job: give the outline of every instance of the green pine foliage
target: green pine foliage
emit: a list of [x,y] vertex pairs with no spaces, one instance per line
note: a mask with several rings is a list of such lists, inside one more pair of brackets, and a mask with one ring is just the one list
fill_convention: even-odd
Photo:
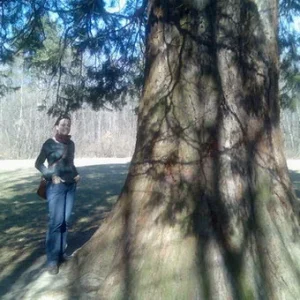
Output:
[[143,75],[144,61],[143,57],[145,28],[145,4],[138,1],[129,0],[121,11],[117,13],[111,13],[105,9],[105,2],[100,0],[79,0],[65,1],[61,0],[39,1],[28,1],[9,0],[1,2],[2,15],[0,21],[2,25],[0,36],[0,63],[12,63],[15,55],[21,52],[29,68],[35,70],[39,77],[48,78],[49,84],[57,89],[56,104],[49,109],[48,113],[55,115],[63,111],[73,111],[81,107],[84,102],[89,103],[96,111],[108,103],[114,107],[121,107],[125,102],[126,96],[136,97],[140,93],[143,81]]
[[290,0],[281,0],[280,5],[279,48],[281,61],[280,70],[280,102],[282,107],[293,110],[295,109],[300,93],[300,66],[299,62],[300,56],[300,32],[296,31],[294,24],[295,18],[300,18],[300,1],[296,0],[288,1]]
[[[123,106],[126,98],[139,97],[143,84],[146,19],[147,0],[127,0],[126,5],[117,12],[110,12],[107,4],[118,5],[118,0],[114,0],[109,3],[102,0],[51,0],[47,1],[37,0],[7,0],[1,1],[0,28],[0,64],[11,64],[17,54],[22,53],[29,70],[33,70],[38,77],[44,79],[51,87],[56,89],[56,103],[49,109],[48,114],[56,115],[63,111],[74,111],[81,107],[83,103],[88,103],[93,109],[97,110],[107,105],[118,108]],[[280,0],[279,48],[281,59],[281,78],[280,82],[281,92],[281,105],[286,108],[292,108],[299,95],[300,84],[299,77],[299,49],[300,37],[291,24],[300,11],[300,0]],[[2,88],[0,83],[0,93],[5,93],[6,89]]]

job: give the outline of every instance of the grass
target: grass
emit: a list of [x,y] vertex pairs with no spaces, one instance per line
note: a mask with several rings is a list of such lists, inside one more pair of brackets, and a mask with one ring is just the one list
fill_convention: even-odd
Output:
[[[38,172],[32,168],[9,171],[0,171],[0,180],[1,184],[0,195],[0,298],[7,293],[12,283],[39,257],[44,256],[44,247],[45,233],[47,225],[47,202],[36,195],[36,190],[39,184],[40,176]],[[77,190],[75,207],[72,219],[73,226],[70,228],[68,242],[68,252],[72,252],[83,245],[92,235],[100,225],[103,218],[110,210],[117,199],[125,180],[129,164],[112,164],[110,165],[100,165],[81,167],[77,168],[82,178]]]

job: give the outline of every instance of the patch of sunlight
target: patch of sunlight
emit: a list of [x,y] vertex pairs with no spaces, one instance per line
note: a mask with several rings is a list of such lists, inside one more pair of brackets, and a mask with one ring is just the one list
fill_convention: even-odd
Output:
[[300,167],[300,160],[298,159],[288,159],[287,162],[288,169],[292,170],[298,173],[299,173]]
[[12,226],[14,227],[11,227],[3,232],[7,233],[5,234],[19,233],[22,228],[17,226]]
[[106,211],[107,209],[107,207],[105,206],[99,206],[94,209],[97,211]]
[[41,272],[37,272],[38,270],[36,267],[35,272],[39,274],[39,276],[30,282],[26,282],[26,278],[24,278],[23,284],[26,284],[26,288],[25,293],[23,299],[34,299],[55,300],[53,299],[66,300],[71,299],[71,296],[69,294],[68,284],[69,284],[68,279],[67,273],[71,272],[70,269],[60,270],[60,272],[55,276],[49,274],[45,270]]
[[105,178],[106,176],[106,174],[102,173],[103,174],[99,173],[101,174],[89,174],[84,176],[84,179],[94,179],[98,178],[97,179],[101,178]]
[[116,203],[117,199],[118,199],[118,195],[114,195],[114,196],[107,197],[106,200],[108,203],[112,204]]
[[80,218],[77,222],[78,223],[88,223],[90,221],[88,217],[84,217]]
[[2,247],[0,250],[0,264],[3,264],[5,262],[12,260],[12,259],[15,255],[17,252],[17,251],[9,247]]
[[19,266],[20,263],[27,259],[31,255],[31,251],[27,251],[15,250],[11,248],[5,247],[1,249],[0,256],[1,257],[0,264],[5,266],[1,267],[0,276],[0,280],[2,276],[2,274],[5,274],[5,276],[9,276],[8,275],[13,273],[15,269]]
[[[32,205],[36,205],[38,201],[29,201],[25,203],[22,203],[22,205],[28,205],[28,204]],[[41,202],[45,202],[47,201],[43,201]]]

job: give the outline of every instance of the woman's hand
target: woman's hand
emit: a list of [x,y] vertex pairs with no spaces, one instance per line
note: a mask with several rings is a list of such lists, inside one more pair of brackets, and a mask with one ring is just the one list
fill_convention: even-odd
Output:
[[78,176],[74,177],[75,182],[78,183],[80,179],[80,175],[76,175]]
[[56,175],[53,175],[52,178],[52,183],[54,184],[58,184],[62,181],[60,177]]

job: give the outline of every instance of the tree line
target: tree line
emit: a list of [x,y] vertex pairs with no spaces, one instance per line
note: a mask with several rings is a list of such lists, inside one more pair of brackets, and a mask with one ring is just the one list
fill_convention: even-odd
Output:
[[[16,88],[5,94],[0,98],[0,144],[4,146],[0,148],[0,159],[24,159],[36,157],[40,149],[43,142],[55,133],[54,125],[56,117],[47,113],[50,107],[56,104],[56,87],[51,85],[51,76],[46,75],[42,76],[37,71],[27,70],[25,60],[19,57],[12,66],[9,75],[10,84]],[[79,110],[71,112],[72,122],[72,131],[71,133],[76,144],[76,157],[127,157],[132,155],[135,146],[136,128],[136,111],[137,102],[136,98],[128,98],[127,103],[120,109],[107,106],[97,110],[92,109],[91,105],[85,104]]]
[[[47,115],[45,111],[39,111],[40,100],[42,96],[40,92],[29,87],[23,87],[19,91],[12,93],[4,98],[0,99],[0,143],[2,146],[0,152],[0,159],[27,159],[36,157],[44,141],[55,133],[54,123],[56,118]],[[76,157],[128,157],[132,155],[135,146],[136,128],[135,102],[130,102],[121,110],[103,109],[96,111],[87,106],[73,113],[72,114],[72,138],[76,144]]]
[[[46,112],[46,104],[51,105],[55,100],[55,92],[46,91],[40,88],[36,82],[27,83],[25,79],[18,90],[10,92],[0,99],[0,143],[2,146],[0,152],[0,159],[28,159],[36,157],[42,144],[46,139],[54,134],[54,127],[55,117],[49,116]],[[72,131],[73,139],[76,143],[76,157],[127,157],[133,154],[136,138],[136,126],[137,120],[136,111],[137,101],[134,99],[129,99],[128,103],[121,109],[103,109],[96,111],[86,104],[80,109],[72,113]],[[281,126],[283,131],[285,150],[287,158],[297,158],[300,154],[300,104],[296,103],[292,108],[286,108],[281,111]],[[26,77],[26,72],[22,76]]]

